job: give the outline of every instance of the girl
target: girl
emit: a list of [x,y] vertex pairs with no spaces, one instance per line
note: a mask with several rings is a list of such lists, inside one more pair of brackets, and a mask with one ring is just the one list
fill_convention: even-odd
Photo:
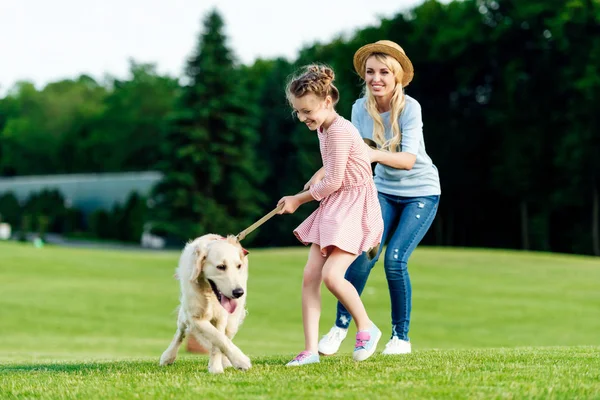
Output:
[[303,72],[289,82],[286,90],[287,98],[299,120],[311,130],[318,132],[323,166],[323,179],[301,194],[283,197],[278,204],[283,206],[281,213],[293,213],[301,204],[314,200],[320,201],[320,206],[293,232],[302,243],[311,245],[303,276],[302,297],[302,310],[305,340],[305,350],[286,365],[295,366],[319,362],[318,345],[318,328],[321,306],[320,288],[322,281],[345,307],[355,320],[357,327],[356,344],[352,357],[358,362],[372,356],[382,333],[369,318],[356,289],[344,277],[346,270],[359,254],[379,245],[383,232],[383,221],[371,170],[368,150],[354,126],[348,121],[337,114],[334,108],[339,98],[339,92],[333,84],[334,73],[329,67],[311,65],[304,68]]
[[[369,150],[371,161],[377,163],[374,180],[376,185],[385,225],[382,243],[387,243],[384,264],[391,300],[392,332],[383,354],[393,355],[411,353],[411,345],[408,335],[410,319],[412,290],[407,265],[410,256],[430,227],[435,217],[441,192],[438,172],[425,150],[421,107],[416,100],[404,94],[403,88],[409,84],[413,77],[412,63],[398,44],[387,40],[382,40],[362,47],[354,54],[354,67],[364,81],[364,97],[356,101],[352,110],[352,122],[364,138],[372,139],[377,143],[379,150]],[[319,352],[329,355],[336,353],[346,335],[352,314],[342,302],[338,306],[335,325],[319,344]],[[346,277],[361,294],[370,272],[381,252],[382,246],[372,261],[363,253],[347,270]],[[317,182],[322,175],[322,171],[316,173],[310,182]]]

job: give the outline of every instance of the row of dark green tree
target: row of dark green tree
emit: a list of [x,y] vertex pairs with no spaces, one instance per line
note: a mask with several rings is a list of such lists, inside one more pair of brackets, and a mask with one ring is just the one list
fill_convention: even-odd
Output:
[[20,201],[13,192],[0,193],[0,222],[11,224],[16,233],[16,238],[24,241],[28,239],[29,234],[45,239],[47,233],[55,233],[72,238],[114,240],[126,242],[139,242],[143,232],[147,227],[148,209],[146,199],[135,192],[130,193],[124,204],[114,204],[109,210],[97,209],[87,215],[81,210],[69,204],[61,192],[56,189],[43,189],[29,194],[24,200]]
[[[404,48],[414,64],[416,76],[405,92],[422,103],[426,148],[440,171],[442,196],[439,213],[423,243],[434,245],[497,247],[600,255],[600,72],[600,1],[594,0],[466,0],[442,4],[432,0],[347,36],[303,48],[295,60],[261,59],[248,66],[238,63],[224,34],[224,22],[216,10],[203,18],[203,29],[181,80],[158,74],[153,66],[132,62],[130,79],[98,82],[86,76],[49,84],[39,91],[31,83],[18,83],[0,103],[0,176],[81,172],[126,171],[159,169],[166,177],[155,189],[148,218],[158,232],[183,240],[206,232],[237,233],[272,209],[281,196],[297,192],[321,164],[316,135],[293,119],[283,91],[288,76],[301,65],[318,61],[333,66],[341,96],[337,111],[349,119],[352,102],[361,95],[361,83],[352,66],[352,55],[361,45],[381,39],[395,40]],[[275,217],[246,240],[253,246],[277,246],[297,243],[291,231],[317,204],[305,205],[296,214]]]

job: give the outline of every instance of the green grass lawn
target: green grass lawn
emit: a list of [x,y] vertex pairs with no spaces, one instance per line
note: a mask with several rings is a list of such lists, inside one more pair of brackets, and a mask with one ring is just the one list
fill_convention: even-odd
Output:
[[[491,250],[420,248],[413,255],[410,266],[414,294],[411,336],[414,354],[390,358],[379,355],[356,365],[351,359],[353,327],[338,356],[325,358],[321,364],[290,370],[282,365],[303,348],[300,301],[301,276],[308,249],[251,250],[248,307],[249,315],[234,342],[253,359],[254,368],[247,372],[228,370],[218,377],[207,374],[207,357],[187,354],[182,348],[178,361],[171,367],[158,367],[158,359],[174,334],[179,287],[173,277],[178,252],[126,252],[45,247],[39,250],[24,244],[0,243],[0,398],[245,398],[600,398],[600,262],[598,258]],[[381,350],[390,332],[390,305],[382,263],[376,265],[362,298],[371,317],[384,331]],[[321,334],[333,325],[335,300],[324,288]]]

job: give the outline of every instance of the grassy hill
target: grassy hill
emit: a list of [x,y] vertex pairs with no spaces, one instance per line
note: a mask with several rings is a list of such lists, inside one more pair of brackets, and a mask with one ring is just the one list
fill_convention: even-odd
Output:
[[[410,268],[414,292],[411,337],[414,353],[405,357],[376,356],[361,365],[351,361],[353,327],[338,356],[327,358],[319,365],[290,371],[282,366],[303,347],[300,300],[301,279],[307,248],[251,250],[248,307],[249,315],[234,342],[253,359],[254,368],[247,373],[229,370],[219,378],[206,374],[206,356],[188,355],[182,349],[178,363],[168,368],[158,368],[158,359],[174,334],[178,289],[173,273],[179,255],[175,252],[126,252],[46,247],[40,250],[24,244],[0,243],[0,398],[22,397],[31,398],[183,398],[207,395],[211,398],[307,398],[389,398],[496,398],[600,398],[600,260],[596,258],[539,253],[471,249],[419,248],[412,258]],[[375,268],[362,296],[370,316],[384,331],[381,350],[391,330],[389,296],[381,261]],[[334,321],[335,298],[324,289],[321,333],[326,333]]]

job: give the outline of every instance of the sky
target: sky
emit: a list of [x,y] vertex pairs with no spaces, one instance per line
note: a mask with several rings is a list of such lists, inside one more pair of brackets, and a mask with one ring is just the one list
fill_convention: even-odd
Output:
[[127,79],[130,59],[143,63],[155,63],[159,73],[180,78],[187,58],[195,48],[205,15],[215,7],[224,19],[228,44],[240,62],[250,64],[257,58],[272,58],[280,56],[293,59],[302,47],[317,42],[326,43],[340,34],[352,34],[356,29],[377,25],[382,17],[390,18],[419,4],[423,0],[321,0],[301,1],[279,0],[7,0],[0,0],[0,95],[4,94],[19,80],[33,81],[40,90],[47,83],[87,74],[99,80],[108,75]]

